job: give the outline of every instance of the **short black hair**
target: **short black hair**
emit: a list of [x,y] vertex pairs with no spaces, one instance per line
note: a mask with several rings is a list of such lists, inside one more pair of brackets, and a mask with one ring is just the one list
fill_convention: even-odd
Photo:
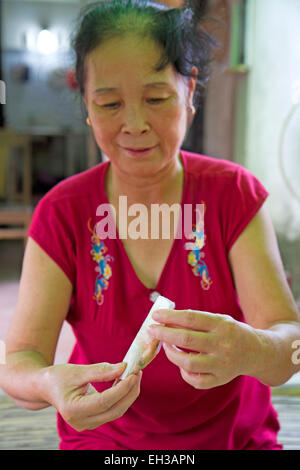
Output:
[[217,44],[214,38],[201,27],[201,23],[204,13],[203,8],[195,8],[190,0],[183,8],[169,7],[163,4],[145,0],[114,0],[112,1],[101,1],[90,3],[81,9],[77,21],[77,25],[72,38],[72,46],[76,57],[75,70],[76,78],[81,94],[84,94],[85,74],[85,59],[88,54],[105,40],[131,33],[154,40],[162,50],[162,55],[154,70],[159,71],[172,64],[177,72],[184,77],[192,77],[191,69],[194,65],[198,69],[197,84],[194,97],[196,107],[201,96],[201,92],[209,78],[209,66],[212,60],[213,51]]

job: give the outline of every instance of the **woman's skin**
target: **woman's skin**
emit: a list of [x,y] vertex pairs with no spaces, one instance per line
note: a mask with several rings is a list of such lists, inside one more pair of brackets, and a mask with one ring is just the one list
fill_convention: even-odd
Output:
[[[178,366],[184,380],[196,388],[206,389],[227,383],[239,375],[247,375],[255,377],[268,386],[278,386],[286,382],[292,375],[300,370],[300,366],[292,361],[294,350],[293,343],[300,339],[300,315],[288,285],[282,263],[274,230],[265,208],[263,206],[234,244],[229,253],[229,260],[240,304],[247,324],[239,322],[229,316],[197,311],[160,311],[158,315],[153,312],[153,318],[165,326],[152,325],[149,332],[152,337],[161,340],[169,360]],[[187,353],[170,346],[173,344],[196,352]]]
[[[129,204],[139,202],[145,204],[179,202],[182,193],[183,171],[178,153],[185,136],[190,117],[189,111],[194,93],[196,70],[192,70],[194,76],[187,81],[179,77],[171,66],[157,73],[153,69],[160,55],[159,49],[152,41],[129,36],[110,40],[96,48],[86,59],[86,78],[84,99],[92,128],[98,145],[111,161],[106,182],[106,189],[109,201],[117,207],[118,195],[127,195]],[[165,325],[153,327],[152,336],[164,341],[167,357],[179,367],[183,380],[196,388],[209,388],[228,382],[241,373],[251,375],[269,385],[277,385],[284,382],[300,368],[291,362],[292,342],[300,337],[299,312],[286,282],[273,228],[265,210],[261,209],[235,243],[230,251],[229,260],[243,313],[248,324],[241,323],[226,315],[194,311],[166,311],[156,319]],[[63,322],[67,314],[72,293],[72,285],[64,273],[30,237],[25,252],[17,304],[6,341],[7,351],[7,365],[0,368],[0,385],[17,403],[28,409],[40,409],[52,404],[70,425],[78,430],[93,429],[124,414],[139,395],[141,374],[131,376],[100,394],[94,388],[87,395],[88,383],[114,380],[122,374],[126,365],[97,364],[86,366],[66,364],[53,366],[56,345]],[[147,283],[154,285],[162,269],[153,256],[153,249],[147,251],[144,247],[152,245],[150,240],[141,245],[135,241],[128,246],[134,258],[138,258],[139,251],[152,254],[143,260],[143,268],[148,271]],[[148,155],[134,157],[124,148],[142,148],[155,146]],[[169,247],[156,239],[156,246],[162,245],[163,257],[167,258]],[[172,348],[171,344],[194,350],[194,355]],[[99,92],[99,88],[115,88],[111,91]],[[153,86],[154,82],[165,84]]]
[[[85,84],[85,101],[89,118],[97,143],[108,157],[111,163],[107,182],[109,193],[116,198],[120,195],[127,194],[128,203],[142,203],[146,205],[168,199],[172,193],[173,185],[177,186],[178,177],[183,172],[179,157],[179,150],[186,134],[188,114],[188,105],[192,105],[192,98],[195,86],[195,78],[190,80],[188,87],[183,79],[178,76],[171,65],[161,72],[152,71],[160,57],[160,51],[155,43],[132,36],[111,39],[92,51],[86,63],[87,78]],[[124,148],[147,148],[156,146],[146,157],[132,157]],[[105,91],[104,88],[114,88],[116,91]]]

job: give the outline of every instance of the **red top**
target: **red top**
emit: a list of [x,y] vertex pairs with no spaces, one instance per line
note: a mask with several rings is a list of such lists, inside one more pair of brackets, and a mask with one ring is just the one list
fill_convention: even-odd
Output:
[[[103,217],[96,214],[98,205],[109,202],[105,192],[104,178],[110,162],[105,162],[61,182],[49,191],[38,204],[28,233],[67,275],[73,285],[73,294],[67,318],[72,327],[77,340],[69,363],[86,364],[105,362],[116,363],[122,361],[132,341],[153,304],[152,292],[157,292],[175,302],[177,309],[193,309],[230,315],[239,321],[244,321],[228,262],[228,253],[232,245],[265,201],[269,194],[259,181],[245,168],[228,161],[181,151],[184,173],[184,186],[181,204],[205,203],[205,244],[201,250],[189,251],[184,245],[192,240],[184,237],[175,239],[155,290],[148,289],[138,278],[119,237],[99,240],[97,224]],[[160,354],[144,370],[139,397],[122,417],[90,431],[76,432],[58,415],[58,430],[61,440],[60,449],[198,450],[253,449],[279,449],[283,447],[275,441],[279,426],[277,415],[270,402],[270,389],[253,377],[241,376],[224,385],[207,390],[197,390],[183,380],[178,367],[171,363],[161,348]],[[100,391],[110,387],[112,383],[92,384]]]

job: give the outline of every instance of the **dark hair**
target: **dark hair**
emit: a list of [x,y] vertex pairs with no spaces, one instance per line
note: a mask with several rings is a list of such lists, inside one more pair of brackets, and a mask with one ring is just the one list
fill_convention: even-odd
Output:
[[191,0],[184,8],[172,8],[160,3],[144,0],[115,0],[111,1],[100,1],[89,4],[81,9],[78,19],[78,23],[72,39],[72,44],[76,57],[75,73],[81,94],[84,94],[85,72],[85,57],[103,41],[130,33],[153,39],[163,49],[159,62],[154,69],[158,71],[163,70],[167,65],[172,64],[177,72],[184,77],[191,77],[191,69],[194,65],[198,70],[197,85],[195,93],[195,106],[209,77],[209,66],[212,59],[212,52],[217,43],[201,26],[201,21],[204,13],[202,7],[193,7]]

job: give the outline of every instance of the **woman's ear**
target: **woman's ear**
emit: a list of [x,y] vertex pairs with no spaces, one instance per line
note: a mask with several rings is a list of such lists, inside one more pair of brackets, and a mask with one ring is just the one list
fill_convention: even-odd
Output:
[[196,87],[197,82],[198,70],[194,65],[191,69],[191,76],[188,83],[188,105],[192,107],[193,105],[193,98]]
[[[87,100],[85,95],[83,95],[83,102],[84,102],[87,114],[88,114]],[[87,116],[86,121],[87,125],[90,126],[91,126],[91,122],[89,116]]]

